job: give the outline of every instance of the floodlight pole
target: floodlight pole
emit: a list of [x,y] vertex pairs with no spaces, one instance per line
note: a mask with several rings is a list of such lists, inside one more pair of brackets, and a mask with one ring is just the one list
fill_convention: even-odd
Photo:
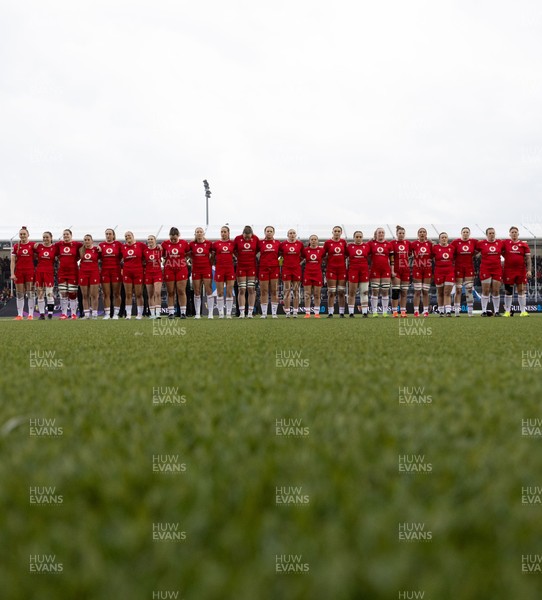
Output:
[[207,180],[203,180],[206,202],[206,230],[207,230],[209,222],[209,199],[211,195],[211,192],[209,184]]

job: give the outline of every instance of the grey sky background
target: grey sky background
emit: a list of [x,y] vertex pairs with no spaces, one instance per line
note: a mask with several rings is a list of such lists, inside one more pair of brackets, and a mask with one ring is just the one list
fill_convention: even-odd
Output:
[[208,179],[212,188],[211,223],[333,224],[396,223],[542,223],[542,67],[542,3],[536,2],[337,1],[172,1],[149,2],[112,0],[87,2],[7,1],[0,7],[0,136],[2,225],[74,223],[103,227],[119,222],[131,226],[159,223],[193,226],[206,223],[202,179]]

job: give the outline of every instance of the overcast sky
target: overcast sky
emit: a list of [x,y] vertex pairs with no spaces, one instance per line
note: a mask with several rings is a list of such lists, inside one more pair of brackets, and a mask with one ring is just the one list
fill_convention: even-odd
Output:
[[217,1],[4,1],[0,9],[0,195],[2,224],[88,223],[93,225],[162,223],[182,226],[206,223],[202,179],[207,178],[212,188],[211,223],[353,224],[376,223],[509,223],[542,221],[542,3],[536,1],[323,1],[319,0]]

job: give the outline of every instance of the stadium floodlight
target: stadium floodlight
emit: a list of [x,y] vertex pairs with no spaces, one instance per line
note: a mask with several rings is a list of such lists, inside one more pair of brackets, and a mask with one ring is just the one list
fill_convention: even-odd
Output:
[[203,180],[206,202],[206,229],[207,229],[209,222],[209,206],[208,202],[212,192],[211,192],[209,184],[207,180]]

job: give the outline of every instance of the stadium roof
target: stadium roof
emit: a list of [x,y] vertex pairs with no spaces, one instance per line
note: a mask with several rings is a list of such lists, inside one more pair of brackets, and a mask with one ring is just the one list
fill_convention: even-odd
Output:
[[[174,218],[165,223],[151,222],[137,225],[127,223],[113,224],[90,225],[66,223],[60,224],[24,222],[30,233],[30,240],[40,241],[43,230],[52,231],[54,240],[61,239],[63,229],[68,228],[72,230],[75,239],[80,239],[89,232],[96,241],[103,240],[105,227],[113,227],[117,234],[117,239],[123,240],[125,231],[131,230],[138,240],[145,241],[149,234],[156,235],[160,240],[168,237],[169,228],[173,225],[179,227],[181,238],[191,239],[198,224],[188,225],[178,224]],[[396,224],[381,224],[370,223],[346,224],[331,222],[327,224],[308,225],[300,223],[277,224],[272,217],[269,222],[276,227],[276,239],[285,239],[289,228],[296,229],[298,236],[304,239],[315,233],[322,239],[329,239],[333,225],[341,225],[346,236],[350,239],[356,229],[363,230],[365,240],[371,238],[375,229],[382,226],[386,229],[387,237],[394,237]],[[436,240],[440,231],[447,231],[451,238],[459,237],[459,233],[465,222],[452,224],[432,223],[400,224],[406,228],[407,238],[414,239],[420,226],[427,229],[429,238]],[[507,238],[511,224],[498,224],[490,223],[466,223],[471,229],[472,238],[483,238],[486,227],[495,226],[497,237]],[[521,239],[542,241],[542,223],[513,223],[519,227]],[[12,241],[17,242],[20,225],[0,225],[0,240],[3,248]],[[221,224],[209,224],[206,234],[210,239],[219,239]],[[228,223],[232,237],[241,233],[245,223]],[[263,236],[263,230],[268,223],[247,223],[252,226],[256,235]]]

